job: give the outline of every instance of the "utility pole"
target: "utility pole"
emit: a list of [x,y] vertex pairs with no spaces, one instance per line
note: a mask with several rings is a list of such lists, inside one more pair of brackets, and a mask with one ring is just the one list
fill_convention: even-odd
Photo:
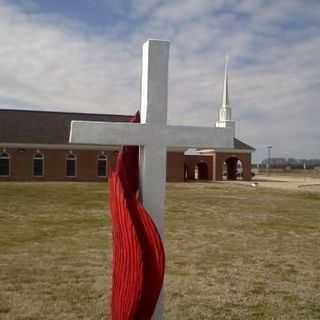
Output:
[[268,161],[267,168],[268,166],[267,170],[268,168],[267,172],[268,170],[268,176],[270,175],[271,161],[271,152],[272,146],[267,146],[268,157]]

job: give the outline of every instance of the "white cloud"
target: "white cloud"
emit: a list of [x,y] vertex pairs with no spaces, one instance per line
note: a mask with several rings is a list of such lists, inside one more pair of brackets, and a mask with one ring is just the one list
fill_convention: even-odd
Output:
[[[317,1],[308,0],[308,6],[298,1],[208,1],[181,1],[135,0],[131,2],[121,1],[107,8],[117,14],[126,14],[137,23],[128,33],[128,21],[119,21],[104,34],[93,34],[91,28],[80,22],[68,20],[61,15],[33,13],[32,7],[18,8],[0,0],[0,106],[6,107],[15,105],[58,110],[116,113],[133,113],[139,104],[141,45],[148,38],[164,38],[172,41],[170,67],[169,108],[169,118],[171,122],[189,124],[210,125],[214,123],[221,96],[224,56],[227,52],[231,57],[230,71],[231,87],[231,100],[240,138],[256,146],[273,145],[273,154],[312,157],[320,157],[319,128],[319,112],[320,58],[318,54],[320,47],[319,31],[320,5]],[[88,0],[93,6],[106,0]]]

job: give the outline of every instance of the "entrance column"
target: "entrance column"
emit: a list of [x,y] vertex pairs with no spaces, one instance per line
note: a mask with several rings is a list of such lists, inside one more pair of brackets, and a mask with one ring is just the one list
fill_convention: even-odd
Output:
[[245,154],[241,159],[243,170],[243,180],[250,181],[252,179],[251,170],[251,154]]
[[224,158],[220,155],[216,153],[213,156],[213,180],[218,181],[222,181],[223,179],[223,172]]

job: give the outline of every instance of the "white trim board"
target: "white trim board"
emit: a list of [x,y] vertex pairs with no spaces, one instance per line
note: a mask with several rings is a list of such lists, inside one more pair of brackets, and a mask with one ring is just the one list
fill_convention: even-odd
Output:
[[[85,150],[108,151],[116,151],[120,150],[121,146],[113,145],[95,145],[89,144],[91,145],[83,144],[42,144],[16,143],[12,143],[0,142],[0,148],[17,148],[30,149],[34,149],[61,150]],[[177,152],[184,152],[189,148],[183,147],[170,147],[169,146],[168,151]]]
[[120,146],[114,146],[96,145],[92,145],[70,144],[40,144],[18,143],[4,143],[0,142],[0,148],[14,148],[35,149],[42,149],[63,150],[90,150],[115,151],[120,149]]

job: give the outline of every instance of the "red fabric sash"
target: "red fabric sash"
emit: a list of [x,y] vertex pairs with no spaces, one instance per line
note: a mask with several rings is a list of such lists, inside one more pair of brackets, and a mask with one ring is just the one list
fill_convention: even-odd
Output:
[[[116,169],[110,173],[109,178],[109,200],[112,218],[113,238],[113,276],[112,299],[112,320],[150,320],[153,314],[160,294],[164,279],[165,259],[164,247],[157,229],[151,217],[139,199],[139,147],[131,146],[124,146],[120,152],[117,160]],[[140,117],[138,112],[131,122],[140,122]]]

